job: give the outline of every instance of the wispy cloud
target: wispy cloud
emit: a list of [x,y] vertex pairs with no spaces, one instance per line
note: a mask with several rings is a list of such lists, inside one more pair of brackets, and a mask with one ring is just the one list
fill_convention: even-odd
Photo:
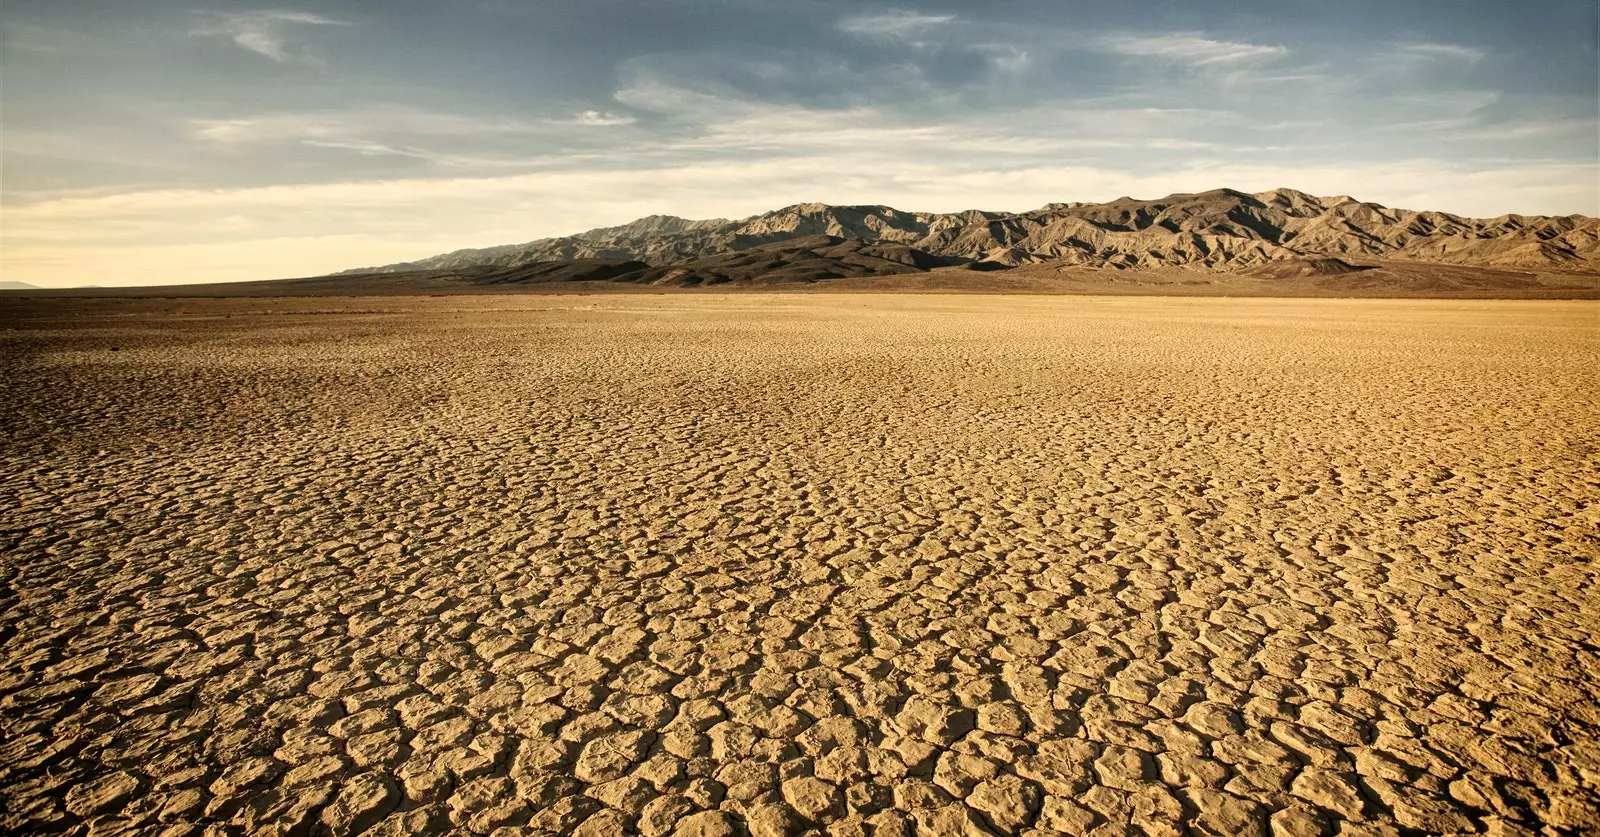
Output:
[[70,30],[8,21],[0,29],[0,42],[6,51],[38,53],[68,53],[93,47],[93,39],[84,33]]
[[377,142],[376,137],[405,136],[464,136],[537,132],[541,123],[527,120],[432,111],[396,106],[378,106],[369,108],[334,111],[282,112],[242,118],[193,120],[189,124],[191,134],[197,139],[213,143],[238,144],[282,141],[355,142]]
[[1171,33],[1158,35],[1119,35],[1102,38],[1098,44],[1105,50],[1122,55],[1162,59],[1197,65],[1224,64],[1286,56],[1289,52],[1287,47],[1211,39],[1199,33]]
[[1468,63],[1475,63],[1488,55],[1486,51],[1462,45],[1445,43],[1413,43],[1401,46],[1401,51],[1412,56],[1439,59],[1452,60]]
[[204,36],[222,36],[230,38],[236,45],[280,63],[300,63],[321,64],[320,60],[303,49],[292,47],[290,43],[290,32],[298,27],[348,26],[347,22],[307,12],[276,10],[266,10],[237,13],[203,13],[204,22],[193,30],[193,34]]
[[291,145],[350,152],[365,157],[403,157],[429,162],[445,168],[502,171],[528,165],[558,152],[575,163],[577,151],[565,146],[564,139],[575,138],[597,126],[622,126],[634,123],[632,117],[592,109],[570,117],[539,119],[476,115],[385,105],[362,109],[271,113],[238,118],[189,120],[188,135],[207,145],[252,154],[258,146]]
[[586,110],[570,121],[579,125],[603,127],[631,125],[636,121],[634,117],[597,110]]
[[892,40],[914,41],[923,37],[931,31],[950,23],[956,19],[954,15],[933,15],[895,9],[879,12],[853,14],[840,19],[836,25],[839,30],[851,35]]

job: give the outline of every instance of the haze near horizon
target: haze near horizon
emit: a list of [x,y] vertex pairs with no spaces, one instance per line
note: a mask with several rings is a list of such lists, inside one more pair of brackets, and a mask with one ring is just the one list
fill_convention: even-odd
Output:
[[3,11],[4,138],[0,258],[6,279],[44,286],[164,284],[296,277],[583,231],[652,214],[737,219],[793,203],[882,204],[913,211],[1030,210],[1054,201],[1100,201],[1229,187],[1253,192],[1279,187],[1468,215],[1600,213],[1594,4],[1552,1],[1533,11],[1493,3],[1341,3],[1289,9],[1234,3],[1064,5],[1025,1],[981,10],[955,3],[717,2],[534,4],[326,3],[53,3],[19,0]]

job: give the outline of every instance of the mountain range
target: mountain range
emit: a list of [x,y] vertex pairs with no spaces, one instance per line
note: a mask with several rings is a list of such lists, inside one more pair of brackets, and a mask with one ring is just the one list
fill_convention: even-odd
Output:
[[1559,272],[1600,272],[1600,219],[1578,215],[1554,217],[1511,215],[1479,220],[1443,212],[1395,209],[1345,196],[1318,197],[1287,188],[1257,193],[1220,189],[1147,201],[1123,197],[1106,203],[1054,203],[1022,214],[974,210],[952,213],[908,212],[885,206],[840,206],[806,202],[740,220],[692,220],[656,214],[619,226],[519,244],[451,252],[413,262],[353,270],[344,274],[458,271],[472,283],[603,280],[686,286],[732,283],[773,284],[921,272],[950,267],[995,271],[1023,267],[1138,269],[1182,268],[1274,276],[1340,275],[1373,266],[1372,260]]

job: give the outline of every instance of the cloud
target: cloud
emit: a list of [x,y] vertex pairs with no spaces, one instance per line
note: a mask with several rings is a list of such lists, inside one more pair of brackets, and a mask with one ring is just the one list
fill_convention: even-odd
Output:
[[422,158],[426,159],[428,155],[417,151],[398,148],[381,143],[357,140],[327,140],[307,139],[303,141],[305,145],[315,147],[351,151],[366,156],[402,156]]
[[1401,46],[1401,51],[1412,56],[1425,58],[1453,60],[1470,64],[1485,58],[1488,53],[1483,50],[1461,45],[1442,43],[1413,43]]
[[1226,64],[1287,56],[1289,50],[1282,46],[1216,40],[1197,33],[1171,33],[1159,35],[1119,35],[1102,38],[1098,43],[1102,49],[1118,54],[1135,57],[1156,58],[1197,65]]
[[295,63],[321,64],[320,60],[301,49],[291,49],[288,40],[289,31],[296,27],[348,25],[347,22],[305,12],[269,10],[237,13],[204,13],[207,22],[194,29],[193,34],[201,36],[226,36],[238,46],[282,64]]
[[0,41],[5,51],[24,52],[46,54],[70,54],[76,51],[97,48],[94,39],[85,33],[71,30],[7,21],[0,30]]
[[852,14],[841,18],[836,25],[840,31],[856,36],[892,40],[915,41],[935,29],[950,23],[956,19],[954,15],[931,15],[896,9],[881,12]]
[[455,137],[498,134],[537,133],[546,122],[494,116],[490,117],[435,111],[391,105],[381,105],[347,110],[293,111],[230,119],[196,119],[189,122],[191,136],[210,143],[235,144],[308,140],[357,142],[385,136],[426,136]]
[[554,159],[553,155],[564,154],[570,161],[578,161],[586,148],[605,141],[593,139],[593,127],[621,127],[635,123],[633,117],[593,109],[562,118],[522,118],[434,111],[394,105],[382,105],[348,110],[292,111],[222,119],[195,119],[187,122],[188,135],[209,146],[245,154],[264,146],[297,146],[353,152],[363,157],[406,157],[448,168],[504,171]]
[[602,127],[631,125],[636,121],[634,117],[596,110],[586,110],[579,114],[572,122],[581,125]]
[[187,123],[188,135],[206,145],[238,155],[258,154],[262,146],[302,146],[317,149],[345,150],[361,157],[402,157],[460,170],[508,171],[563,151],[563,134],[575,137],[580,125],[627,125],[623,118],[600,113],[600,122],[584,122],[584,115],[568,118],[521,118],[463,114],[398,106],[375,106],[348,110],[311,110],[233,118],[198,118]]

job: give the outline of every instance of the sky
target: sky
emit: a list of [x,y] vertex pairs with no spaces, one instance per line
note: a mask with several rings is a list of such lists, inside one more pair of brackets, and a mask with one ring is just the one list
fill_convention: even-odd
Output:
[[1593,0],[1334,0],[1285,2],[1001,0],[877,5],[826,0],[283,0],[283,6],[228,0],[5,0],[0,26],[0,278],[44,286],[164,284],[305,276],[582,231],[651,214],[738,218],[800,202],[886,205],[917,211],[1028,210],[1051,202],[1146,198],[1225,187],[1256,191],[1279,187],[1487,218],[1506,213],[1600,215],[1600,12]]

